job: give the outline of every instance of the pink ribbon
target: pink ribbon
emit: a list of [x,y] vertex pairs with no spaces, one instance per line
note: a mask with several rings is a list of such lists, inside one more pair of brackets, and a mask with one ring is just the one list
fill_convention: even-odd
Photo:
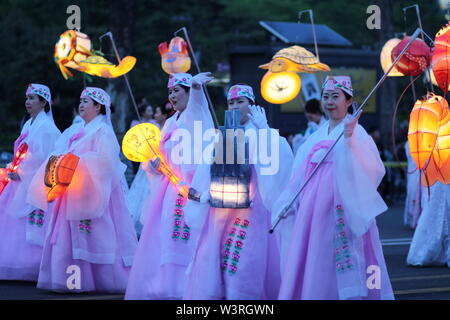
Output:
[[25,131],[27,132],[22,133],[16,140],[14,143],[14,153],[15,155],[19,147],[22,143],[25,138],[29,135],[29,131]]

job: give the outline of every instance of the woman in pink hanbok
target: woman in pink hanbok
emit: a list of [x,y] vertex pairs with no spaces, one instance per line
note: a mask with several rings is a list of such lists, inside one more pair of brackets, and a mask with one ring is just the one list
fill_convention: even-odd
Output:
[[50,219],[49,213],[41,210],[25,202],[31,180],[48,155],[52,151],[56,141],[61,134],[55,125],[51,112],[51,94],[49,88],[40,84],[30,84],[27,89],[25,106],[31,118],[23,125],[21,134],[14,144],[14,155],[21,148],[29,146],[15,174],[10,174],[10,181],[0,194],[0,280],[20,280],[37,281],[44,237],[46,228]]
[[[296,156],[290,181],[275,205],[274,219],[281,215],[285,217],[276,231],[281,238],[282,256],[282,279],[279,299],[393,299],[393,294],[384,259],[375,218],[388,208],[376,190],[385,172],[374,141],[357,122],[359,115],[352,116],[346,112],[352,104],[353,92],[350,78],[346,76],[328,76],[324,83],[322,97],[322,106],[330,119],[301,146]],[[341,133],[345,136],[339,141],[289,210],[285,210],[311,173]]]
[[79,113],[85,122],[72,125],[63,133],[51,155],[64,155],[71,153],[79,158],[72,180],[66,190],[49,206],[47,200],[47,192],[44,184],[45,164],[41,167],[31,183],[28,202],[46,212],[48,206],[52,212],[52,218],[49,224],[45,240],[37,287],[60,292],[124,292],[137,243],[137,239],[130,214],[127,208],[122,186],[126,167],[119,159],[120,148],[110,122],[110,96],[100,88],[86,87],[80,97]]
[[[264,109],[255,105],[255,97],[250,86],[238,84],[231,87],[228,94],[228,110],[240,109],[240,124],[244,127],[245,133],[250,138],[252,130],[257,138],[256,145],[250,145],[256,141],[249,141],[249,150],[255,152],[264,150],[271,151],[272,143],[277,145],[271,159],[279,165],[270,170],[267,165],[262,163],[260,154],[251,154],[250,158],[256,160],[251,162],[250,192],[251,206],[247,208],[218,208],[207,205],[207,209],[190,210],[186,219],[192,226],[196,225],[203,226],[198,248],[191,267],[188,285],[184,299],[210,299],[245,300],[276,299],[280,284],[279,251],[275,235],[269,233],[271,222],[271,207],[280,190],[280,186],[288,179],[294,156],[291,149],[285,138],[279,136],[277,131],[269,128]],[[193,184],[194,189],[203,189],[198,185],[205,185],[209,188],[211,179],[211,166],[207,165],[197,171]],[[203,192],[201,201],[205,202],[210,193],[209,189]],[[262,130],[267,136],[269,141],[262,134]],[[193,204],[189,202],[187,209]]]
[[[200,230],[189,226],[186,222],[184,217],[190,214],[184,208],[187,200],[179,193],[177,188],[165,176],[160,174],[157,168],[159,164],[159,160],[150,161],[142,166],[148,173],[149,181],[152,191],[143,206],[142,217],[143,227],[125,296],[126,299],[181,299],[185,290],[187,277],[186,270],[195,250]],[[213,79],[209,73],[201,73],[193,77],[189,74],[179,73],[170,76],[168,84],[169,92],[169,100],[176,110],[175,114],[166,121],[162,129],[160,148],[168,164],[181,180],[190,185],[203,153],[203,133],[214,128],[213,122],[202,86]],[[180,156],[180,146],[184,148]]]

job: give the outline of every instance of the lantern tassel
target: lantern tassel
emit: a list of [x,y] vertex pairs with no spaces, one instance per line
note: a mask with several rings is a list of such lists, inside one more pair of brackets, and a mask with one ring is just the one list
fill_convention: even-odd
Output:
[[[299,190],[296,195],[289,204],[289,205],[285,207],[279,215],[274,225],[269,231],[269,233],[273,233],[275,229],[282,219],[286,218],[286,215],[290,208],[296,200],[318,170],[321,166],[330,153],[343,136],[343,131],[318,163],[314,169],[305,181]],[[376,92],[387,77],[387,76],[397,63],[421,32],[423,32],[421,28],[417,28],[407,44],[396,58],[392,63],[390,67],[384,74],[365,99],[361,104],[356,113],[355,116],[358,116],[363,110],[363,108],[371,97]]]

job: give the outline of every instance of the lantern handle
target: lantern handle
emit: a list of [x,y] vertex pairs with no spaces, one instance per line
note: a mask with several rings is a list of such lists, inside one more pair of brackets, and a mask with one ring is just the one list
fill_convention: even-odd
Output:
[[310,17],[311,24],[313,36],[314,43],[316,56],[319,62],[320,60],[319,56],[318,45],[317,40],[315,27],[314,20],[313,10],[312,9],[308,9],[306,10],[305,10],[298,12],[298,23],[300,23],[303,13],[304,13],[308,12]]
[[[320,167],[330,153],[342,137],[344,133],[342,131],[338,137],[325,154],[308,177],[290,203],[282,210],[273,226],[269,231],[269,233],[273,233],[275,229],[282,219],[286,218],[286,214],[289,210],[289,209],[293,204]],[[422,30],[419,28],[417,28],[410,40],[391,65],[367,96],[356,111],[354,116],[359,116],[363,111],[364,106],[385,80],[387,76],[414,41],[418,36]]]
[[[197,71],[197,73],[201,73],[201,71],[194,51],[188,34],[187,29],[186,27],[183,27],[174,32],[174,37],[175,35],[176,37],[179,32],[183,32],[185,37],[188,44],[189,49],[193,58]],[[214,122],[215,129],[219,128],[218,122],[214,109],[212,102],[205,84],[202,84],[202,88],[204,92],[208,102],[208,106]]]
[[[123,76],[129,93],[135,110],[139,121],[141,121],[141,117],[132,91],[131,86],[128,79],[126,74],[123,75]],[[120,64],[121,60],[120,56],[115,43],[112,32],[109,31],[99,37],[100,42],[105,36],[109,37],[110,40],[115,54],[119,64]]]

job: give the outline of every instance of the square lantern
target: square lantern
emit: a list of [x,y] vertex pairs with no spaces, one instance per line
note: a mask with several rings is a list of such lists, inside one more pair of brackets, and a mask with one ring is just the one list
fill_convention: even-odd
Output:
[[233,110],[229,110],[225,112],[225,125],[220,128],[221,138],[215,146],[214,155],[214,162],[211,167],[210,203],[212,207],[223,208],[230,208],[234,209],[247,208],[250,206],[250,191],[251,169],[249,162],[249,147],[246,141],[244,127],[239,125],[240,119],[240,111],[237,109]]

